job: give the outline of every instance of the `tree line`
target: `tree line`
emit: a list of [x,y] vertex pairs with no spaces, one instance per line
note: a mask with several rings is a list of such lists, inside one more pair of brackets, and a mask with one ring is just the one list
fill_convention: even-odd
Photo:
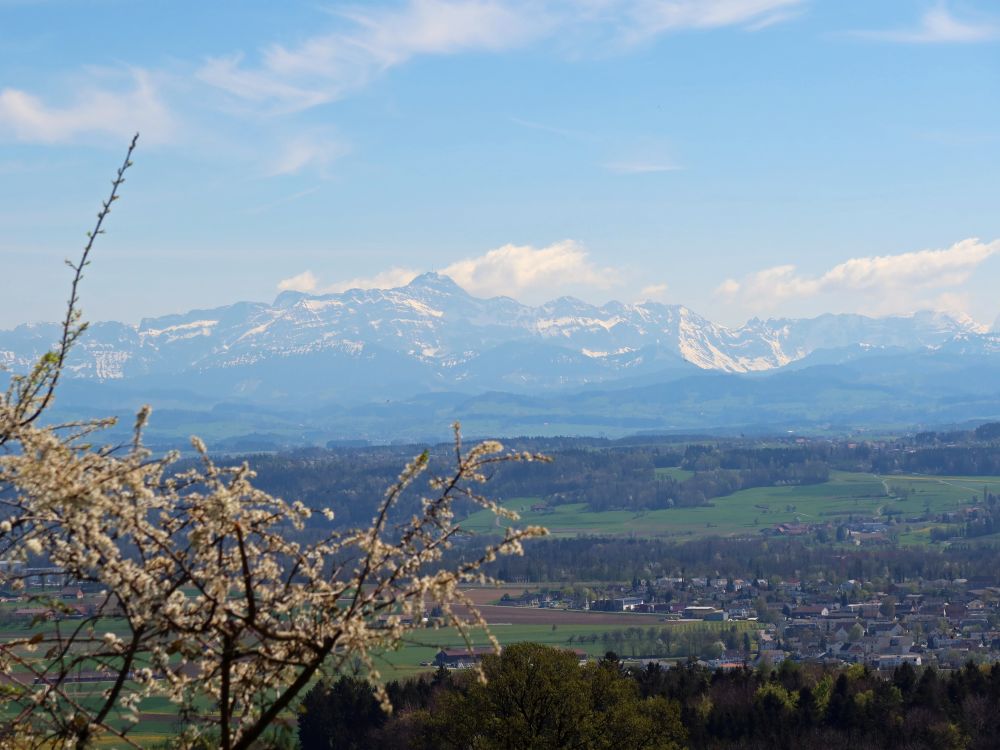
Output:
[[[545,505],[583,503],[592,511],[619,509],[641,510],[704,505],[714,498],[752,487],[826,482],[830,466],[804,449],[761,449],[690,445],[682,450],[671,444],[660,446],[601,446],[585,440],[583,447],[573,447],[570,439],[557,440],[555,452],[545,447],[549,441],[516,439],[507,442],[514,451],[541,449],[555,459],[551,465],[500,466],[490,477],[492,490],[499,499],[537,497]],[[338,449],[307,449],[284,453],[244,457],[257,473],[257,484],[272,494],[301,498],[305,502],[332,508],[337,515],[334,524],[353,525],[370,519],[372,497],[395,478],[399,465],[419,448],[391,446],[376,448]],[[432,466],[450,460],[448,447],[439,446],[428,450]],[[694,474],[683,479],[656,471],[670,466],[691,470]],[[317,517],[312,525],[322,526],[325,522]]]
[[1000,584],[1000,547],[974,542],[953,542],[946,548],[910,547],[846,548],[817,544],[814,539],[792,538],[760,538],[738,539],[712,537],[681,543],[657,539],[604,536],[582,536],[571,538],[548,538],[525,545],[525,555],[496,561],[487,567],[490,573],[503,580],[553,581],[625,581],[675,575],[741,578],[812,578],[835,582],[849,580],[883,580],[887,585],[917,578],[928,580],[966,578]]
[[[591,511],[626,509],[632,511],[700,506],[745,488],[826,483],[832,470],[889,474],[900,472],[949,475],[1000,475],[1000,441],[991,423],[970,431],[951,433],[926,433],[885,441],[761,439],[652,438],[615,441],[586,438],[517,438],[507,441],[513,450],[543,451],[555,459],[551,465],[513,465],[500,467],[491,475],[491,486],[499,499],[534,497],[547,506],[581,502]],[[334,526],[350,526],[368,521],[381,488],[394,480],[400,464],[424,449],[416,446],[386,446],[378,447],[309,449],[244,457],[258,474],[257,484],[272,494],[296,498],[335,510]],[[450,446],[430,447],[431,466],[448,464]],[[690,477],[657,470],[674,467],[691,472]],[[311,525],[321,527],[330,523],[316,516]]]
[[484,660],[485,685],[470,672],[454,673],[441,669],[434,675],[389,684],[393,714],[382,713],[368,684],[358,676],[341,676],[331,684],[316,684],[303,702],[297,723],[301,750],[416,748],[546,749],[551,748],[610,748],[720,750],[727,747],[754,750],[825,748],[832,750],[985,750],[995,747],[1000,731],[1000,664],[982,668],[971,663],[949,673],[903,665],[886,674],[861,666],[828,668],[785,661],[776,669],[765,663],[759,667],[712,671],[692,661],[669,669],[653,661],[644,667],[628,667],[612,652],[596,663],[580,664],[575,653],[534,644],[518,644]]

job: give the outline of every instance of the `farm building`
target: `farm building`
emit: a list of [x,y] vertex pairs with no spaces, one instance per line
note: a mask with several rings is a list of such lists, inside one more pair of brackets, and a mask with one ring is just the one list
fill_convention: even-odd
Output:
[[703,606],[693,605],[685,607],[682,611],[682,616],[686,619],[705,619],[717,611],[715,607],[709,606]]
[[618,611],[633,611],[644,604],[644,599],[640,597],[624,597],[624,598],[613,599],[613,610]]
[[489,654],[496,653],[492,647],[473,647],[471,651],[463,648],[451,649],[442,649],[435,655],[434,665],[456,668],[465,668],[470,667],[481,661],[483,657]]

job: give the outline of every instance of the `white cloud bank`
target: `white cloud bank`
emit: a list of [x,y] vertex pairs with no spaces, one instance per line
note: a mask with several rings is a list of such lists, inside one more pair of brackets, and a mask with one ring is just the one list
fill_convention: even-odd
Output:
[[844,309],[858,309],[871,312],[908,312],[921,307],[954,308],[964,300],[955,290],[966,282],[979,265],[1000,251],[1000,240],[986,243],[972,237],[944,249],[931,249],[892,255],[852,258],[817,276],[803,275],[791,264],[772,267],[750,274],[742,279],[728,279],[717,288],[716,295],[751,312],[770,311],[792,301],[826,296],[831,305]]
[[[579,244],[571,240],[564,240],[542,248],[509,244],[489,251],[482,255],[460,260],[440,269],[440,273],[447,275],[471,294],[482,297],[509,296],[519,299],[551,299],[563,291],[577,289],[605,290],[619,283],[620,275],[616,269],[598,267]],[[316,294],[336,293],[355,288],[394,288],[406,285],[419,273],[414,269],[395,267],[369,277],[361,277],[324,285],[310,270],[283,280],[278,285],[279,291],[292,290]],[[655,291],[663,293],[658,286]]]
[[637,297],[637,302],[666,302],[669,289],[667,283],[656,283],[644,286],[640,291]]
[[577,243],[571,240],[566,240],[541,248],[508,244],[479,256],[459,261],[440,270],[469,292],[478,296],[506,295],[519,298],[523,296],[534,297],[540,293],[552,297],[554,290],[578,287],[594,289],[606,289],[618,283],[619,275],[615,269],[598,267],[590,260],[586,251]]
[[358,277],[326,285],[321,285],[319,279],[309,270],[279,282],[278,291],[297,291],[312,294],[326,294],[337,293],[353,289],[388,289],[404,286],[420,274],[416,270],[399,267],[394,267],[370,277]]
[[[968,282],[983,263],[1000,252],[1000,239],[988,243],[971,237],[946,248],[848,259],[817,275],[806,274],[790,263],[753,272],[740,279],[728,278],[715,289],[715,297],[734,317],[759,314],[816,315],[825,312],[851,312],[871,315],[906,314],[922,309],[934,309],[964,316],[969,313],[974,296]],[[624,269],[597,265],[578,242],[565,240],[542,247],[508,244],[436,269],[477,297],[509,296],[527,303],[540,303],[568,293],[582,295],[613,290],[623,298],[660,302],[675,301],[667,284],[646,279]],[[337,293],[352,289],[389,289],[404,286],[421,273],[416,268],[394,267],[376,274],[325,284],[310,270],[280,281],[277,289],[319,294]]]

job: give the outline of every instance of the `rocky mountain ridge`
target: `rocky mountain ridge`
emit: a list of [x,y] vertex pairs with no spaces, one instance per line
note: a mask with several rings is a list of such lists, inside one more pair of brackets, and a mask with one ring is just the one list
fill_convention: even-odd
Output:
[[[479,391],[548,389],[609,382],[666,371],[713,370],[729,373],[761,372],[832,355],[844,359],[872,349],[912,351],[943,346],[994,352],[1000,350],[997,334],[984,333],[971,321],[936,312],[880,318],[831,313],[810,319],[753,319],[736,329],[716,324],[681,305],[612,302],[598,306],[565,296],[533,308],[505,296],[486,299],[471,296],[446,276],[428,272],[400,289],[360,289],[325,296],[283,291],[271,304],[247,302],[142,320],[138,325],[110,322],[92,324],[70,364],[72,377],[98,381],[140,379],[157,381],[191,378],[214,382],[226,395],[253,394],[281,396],[276,386],[292,367],[300,381],[310,367],[314,378],[346,383],[346,390],[358,398],[382,397],[378,379],[387,378],[386,388],[412,382],[412,392],[439,389]],[[56,324],[35,324],[0,332],[0,362],[15,371],[25,369],[52,345],[59,332]]]

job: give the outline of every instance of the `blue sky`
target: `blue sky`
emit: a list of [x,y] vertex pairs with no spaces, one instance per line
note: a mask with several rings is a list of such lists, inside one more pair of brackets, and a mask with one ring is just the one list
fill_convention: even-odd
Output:
[[590,301],[651,299],[687,305],[713,319],[736,325],[751,316],[802,316],[833,310],[885,314],[933,308],[960,312],[990,324],[1000,309],[1000,3],[957,0],[407,0],[359,3],[0,0],[0,327],[58,317],[67,289],[62,259],[76,252],[132,131],[142,131],[136,163],[90,269],[83,304],[89,318],[126,320],[246,299],[269,300],[283,287],[319,292],[359,285],[397,285],[421,270],[444,270],[477,295],[507,294],[531,303],[568,293]]

